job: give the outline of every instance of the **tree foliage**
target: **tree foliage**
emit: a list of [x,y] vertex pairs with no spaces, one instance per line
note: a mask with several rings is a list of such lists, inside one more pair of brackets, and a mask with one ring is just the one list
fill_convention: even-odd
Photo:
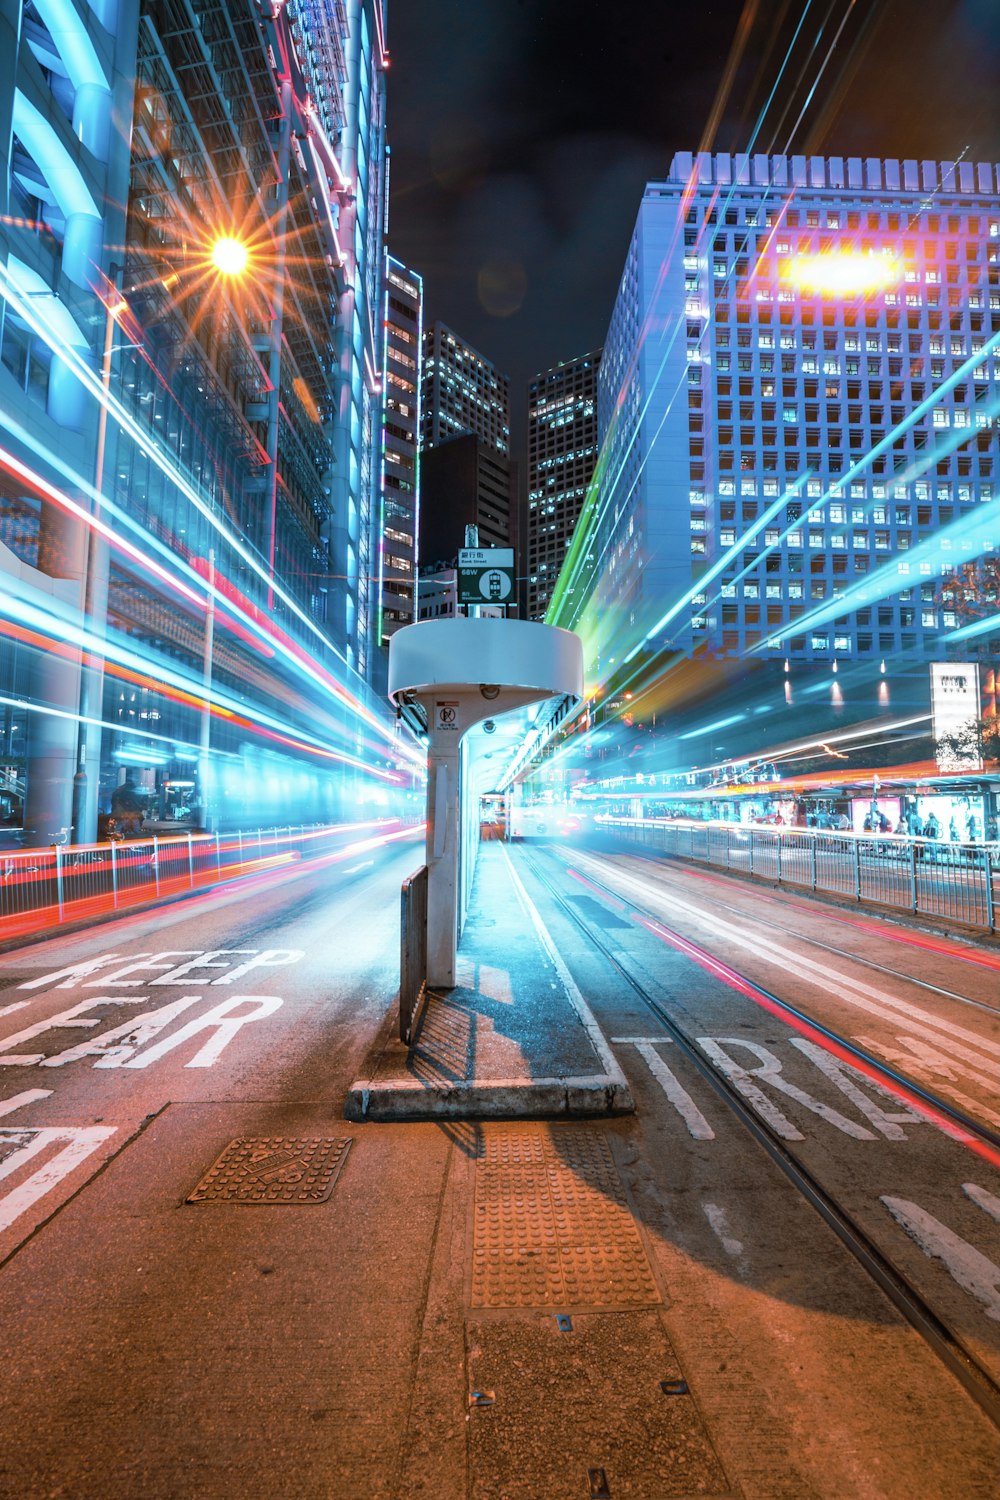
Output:
[[961,625],[975,622],[1000,611],[1000,557],[985,556],[960,565],[944,579],[938,592],[938,601],[942,608],[953,611]]

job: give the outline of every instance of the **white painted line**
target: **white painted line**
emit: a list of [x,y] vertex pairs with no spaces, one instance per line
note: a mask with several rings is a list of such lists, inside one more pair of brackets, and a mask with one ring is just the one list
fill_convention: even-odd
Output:
[[368,860],[344,870],[342,874],[349,875],[357,873],[364,869],[374,865],[374,860]]
[[963,1183],[962,1188],[967,1197],[992,1218],[995,1222],[1000,1223],[1000,1198],[973,1183]]
[[616,1061],[594,1016],[556,947],[516,871],[504,844],[500,843],[499,847],[508,867],[511,879],[523,909],[529,917],[543,947],[553,965],[568,998],[576,1011],[605,1070],[608,1084],[622,1091],[624,1098],[631,1102],[631,1092],[624,1074]]
[[[731,912],[717,918],[694,904],[654,888],[615,869],[614,879],[640,893],[647,903],[659,903],[691,917],[773,965],[777,959],[784,970],[834,994],[848,1003],[897,1024],[902,1016],[913,1029],[964,1060],[982,1066],[984,1052],[1000,1057],[1000,1044],[946,1019],[927,1015],[921,1008],[839,971],[770,940],[762,940],[733,924]],[[579,863],[597,863],[580,853],[575,856]],[[596,865],[607,884],[608,870],[603,866]],[[975,1051],[962,1046],[961,1042],[968,1042]]]
[[45,1195],[116,1132],[117,1126],[93,1126],[84,1128],[47,1129],[29,1132],[33,1138],[10,1156],[0,1167],[0,1178],[10,1175],[48,1146],[64,1141],[68,1144],[24,1182],[0,1199],[0,1234]]
[[[794,1100],[847,1135],[859,1140],[876,1140],[875,1135],[793,1084],[782,1073],[782,1064],[775,1054],[759,1044],[735,1037],[713,1039],[702,1037],[697,1039],[699,1045],[744,1096],[785,1139],[800,1140],[804,1138],[793,1124],[784,1116],[751,1080],[756,1077],[779,1092]],[[758,1059],[758,1066],[748,1069],[726,1052],[723,1046],[744,1048]]]
[[[651,1072],[668,1100],[681,1116],[692,1138],[710,1140],[715,1138],[715,1132],[675,1075],[656,1051],[654,1043],[640,1039],[631,1039],[631,1043],[648,1064]],[[656,1040],[659,1045],[670,1039],[662,1038]]]
[[0,1017],[5,1016],[24,1008],[30,1005],[31,1001],[19,1001],[0,1007]]
[[0,1101],[0,1116],[4,1116],[30,1104],[51,1096],[52,1090],[38,1088],[27,1090],[4,1101]]
[[987,1317],[1000,1323],[1000,1267],[920,1206],[902,1198],[883,1196],[879,1199],[928,1258],[941,1261],[954,1281],[985,1307]]
[[727,1254],[734,1259],[742,1258],[744,1248],[742,1242],[732,1235],[725,1211],[717,1204],[705,1202],[702,1206],[704,1213],[714,1233],[719,1240]]

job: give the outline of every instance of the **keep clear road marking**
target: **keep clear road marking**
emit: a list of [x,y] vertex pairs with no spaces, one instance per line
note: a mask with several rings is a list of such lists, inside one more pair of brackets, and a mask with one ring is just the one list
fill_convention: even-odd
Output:
[[[198,1018],[185,1022],[176,1033],[139,1052],[183,1012],[204,999],[200,993],[189,993],[161,1007],[135,1015],[104,1032],[50,1056],[12,1050],[48,1032],[65,1028],[95,1028],[103,1018],[94,1012],[103,1007],[139,1006],[150,1002],[150,995],[115,992],[155,986],[199,987],[231,985],[256,970],[269,970],[295,962],[305,955],[301,949],[173,950],[133,955],[127,964],[109,973],[106,966],[122,958],[116,951],[77,963],[21,985],[22,989],[100,988],[107,992],[80,1001],[59,1013],[0,1038],[0,1066],[34,1066],[59,1067],[93,1055],[96,1068],[145,1068],[201,1032],[212,1033],[185,1067],[211,1067],[242,1026],[272,1014],[284,1003],[278,996],[256,994],[230,996]],[[7,1008],[15,1011],[32,1002],[24,1001]],[[226,970],[220,976],[210,971]]]

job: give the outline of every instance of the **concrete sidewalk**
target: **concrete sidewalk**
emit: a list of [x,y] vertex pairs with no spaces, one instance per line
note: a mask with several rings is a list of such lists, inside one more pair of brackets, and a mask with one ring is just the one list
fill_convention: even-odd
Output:
[[395,1121],[440,1118],[546,1118],[558,1116],[597,1116],[632,1112],[631,1090],[501,842],[487,842],[480,849],[471,906],[459,946],[458,986],[430,993],[414,1045],[408,1048],[397,1039],[397,1011],[391,1011],[361,1074],[349,1090],[345,1114],[351,1120]]

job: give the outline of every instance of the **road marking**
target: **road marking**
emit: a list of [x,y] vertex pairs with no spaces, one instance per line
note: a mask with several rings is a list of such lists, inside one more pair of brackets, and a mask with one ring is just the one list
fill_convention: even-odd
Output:
[[[779,961],[783,969],[835,995],[846,1003],[896,1024],[904,1017],[909,1028],[971,1064],[982,1066],[984,1052],[1000,1057],[1000,1042],[994,1042],[943,1018],[929,1016],[918,1007],[815,960],[806,958],[776,942],[765,942],[733,925],[730,913],[724,920],[712,916],[699,907],[638,880],[616,868],[614,875],[619,882],[639,892],[647,902],[657,902],[687,915],[772,965]],[[578,862],[596,864],[585,855],[578,855]],[[605,879],[608,870],[598,865]],[[961,1043],[971,1043],[975,1051]]]
[[715,1132],[675,1075],[656,1051],[654,1046],[669,1043],[669,1038],[662,1037],[653,1039],[633,1038],[612,1038],[613,1043],[627,1043],[633,1045],[649,1066],[650,1070],[666,1097],[683,1119],[691,1138],[711,1140],[715,1138]]
[[[897,1034],[895,1039],[903,1050],[899,1050],[866,1036],[855,1034],[854,1039],[858,1045],[913,1074],[928,1079],[939,1092],[946,1094],[967,1113],[982,1118],[992,1124],[1000,1126],[1000,1114],[947,1083],[958,1074],[964,1074],[976,1082],[976,1075],[967,1070],[957,1068],[951,1058],[946,1058],[915,1038]],[[987,1086],[992,1090],[996,1080],[990,1080]]]
[[260,952],[248,962],[235,968],[232,972],[212,981],[213,985],[230,985],[255,969],[259,968],[283,966],[297,961],[304,957],[305,950],[281,949],[267,949]]
[[198,957],[203,950],[166,950],[160,953],[135,955],[125,966],[110,974],[101,974],[95,979],[87,980],[84,987],[109,987],[113,986],[132,987],[157,982],[147,976],[127,979],[123,977],[142,970],[153,971],[171,970],[174,966],[174,961],[180,957]]
[[[304,950],[282,949],[240,949],[236,950],[171,950],[133,954],[124,965],[110,974],[98,973],[125,956],[115,951],[71,965],[20,985],[20,989],[92,987],[135,987],[148,984],[159,985],[201,983],[232,984],[257,968],[271,968],[295,962],[304,957]],[[225,953],[247,957],[247,961],[233,966],[230,972],[215,979],[198,977],[193,982],[189,976],[192,969],[229,969],[229,964],[214,962]],[[149,979],[149,972],[157,972],[160,977]],[[179,957],[188,961],[179,965],[175,962]],[[140,978],[127,977],[138,973]]]
[[32,1003],[26,1000],[24,1001],[14,1002],[0,1008],[0,1018],[27,1007]]
[[880,1200],[900,1225],[915,1242],[928,1258],[941,1261],[954,1281],[985,1307],[987,1317],[1000,1322],[1000,1267],[924,1209],[908,1200],[883,1195]]
[[0,1165],[0,1179],[7,1177],[50,1146],[65,1142],[63,1149],[47,1161],[24,1182],[0,1199],[0,1232],[4,1231],[21,1215],[52,1189],[116,1132],[117,1126],[93,1126],[82,1128],[54,1128],[18,1131],[0,1129],[0,1146],[4,1139],[16,1140],[17,1148]]
[[[99,1058],[94,1067],[109,1068],[120,1067],[183,1011],[202,999],[201,994],[192,994],[181,998],[156,1010],[134,1016],[98,1036],[88,1038],[62,1052],[41,1060],[40,1067],[60,1067],[92,1055]],[[129,1004],[139,1004],[148,1000],[149,996],[129,997]]]
[[962,1188],[967,1197],[999,1224],[1000,1222],[1000,1198],[973,1183],[963,1183]]
[[374,860],[368,860],[343,871],[342,873],[346,875],[357,873],[364,869],[374,865]]
[[744,1248],[742,1242],[731,1234],[726,1212],[718,1205],[706,1202],[702,1204],[703,1211],[714,1233],[720,1242],[727,1255],[734,1259],[742,1259]]
[[38,1088],[24,1091],[5,1101],[0,1101],[0,1116],[4,1116],[30,1104],[51,1096],[52,1090]]
[[[211,1067],[242,1025],[275,1012],[283,1003],[279,997],[248,995],[230,997],[136,1057],[135,1053],[159,1033],[184,1010],[204,999],[201,994],[190,994],[153,1011],[144,1012],[47,1058],[44,1053],[19,1053],[3,1050],[0,1065],[59,1067],[91,1055],[97,1057],[94,1067],[115,1068],[123,1066],[144,1068],[201,1031],[216,1031],[215,1037],[203,1045],[186,1067]],[[62,1013],[0,1040],[0,1049],[8,1049],[56,1028],[87,1028],[97,1026],[102,1018],[88,1013],[101,1006],[137,1006],[149,1002],[149,995],[128,995],[92,996]],[[244,1005],[253,1008],[240,1017],[232,1014]]]
[[859,1110],[882,1135],[891,1140],[907,1140],[901,1123],[928,1124],[927,1118],[899,1100],[890,1090],[873,1079],[865,1078],[866,1088],[894,1105],[893,1113],[886,1113],[855,1081],[860,1076],[855,1068],[841,1062],[822,1047],[804,1038],[792,1036],[790,1043],[809,1058]]
[[[279,997],[251,995],[231,997],[200,1017],[188,1023],[179,1030],[123,1064],[130,1068],[144,1068],[202,1031],[214,1030],[215,1034],[184,1066],[189,1067],[210,1067],[216,1062],[222,1051],[243,1025],[263,1018],[279,1009],[283,1002]],[[237,1017],[230,1014],[242,1005],[254,1006],[255,1010]]]
[[[698,1044],[747,1100],[752,1103],[777,1132],[786,1140],[804,1140],[803,1136],[751,1079],[758,1078],[779,1092],[796,1101],[846,1134],[858,1140],[875,1140],[874,1134],[789,1082],[782,1074],[782,1064],[774,1054],[759,1044],[733,1037],[717,1039],[703,1037],[698,1039]],[[748,1069],[727,1053],[723,1047],[742,1047],[758,1058],[758,1066]]]
[[[116,951],[98,957],[79,962],[36,979],[21,984],[19,988],[23,990],[34,990],[46,985],[56,988],[73,988],[78,980],[93,973],[98,969],[121,957]],[[56,981],[63,981],[57,985]]]
[[146,997],[90,997],[51,1018],[36,1023],[20,1031],[0,1039],[0,1065],[22,1066],[35,1064],[43,1060],[44,1054],[12,1054],[9,1049],[22,1043],[31,1040],[49,1030],[65,1026],[89,1027],[98,1025],[100,1018],[86,1014],[93,1006],[103,1003],[112,1003],[116,1005],[140,1003]]

